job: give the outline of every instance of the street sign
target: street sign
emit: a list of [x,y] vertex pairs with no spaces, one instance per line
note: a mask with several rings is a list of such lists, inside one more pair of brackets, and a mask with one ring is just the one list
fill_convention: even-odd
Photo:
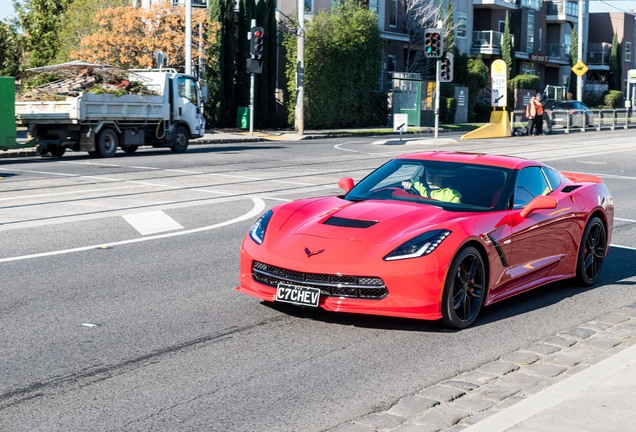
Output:
[[498,59],[493,62],[491,68],[491,86],[492,90],[491,103],[492,107],[507,107],[507,65],[504,60]]
[[580,77],[584,75],[589,69],[580,59],[571,69],[576,75]]
[[408,124],[408,114],[394,114],[393,123],[393,130],[396,132],[405,133],[407,132]]

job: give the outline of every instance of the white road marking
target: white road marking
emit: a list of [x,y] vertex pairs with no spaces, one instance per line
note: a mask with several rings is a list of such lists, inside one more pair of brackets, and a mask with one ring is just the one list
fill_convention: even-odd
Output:
[[0,201],[5,201],[14,200],[23,201],[28,199],[37,198],[41,198],[58,196],[69,195],[77,195],[81,193],[105,192],[109,192],[114,190],[123,189],[138,188],[143,186],[141,185],[130,185],[128,186],[121,186],[104,188],[92,189],[84,189],[80,191],[59,192],[55,193],[48,194],[28,195],[0,198]]
[[627,222],[636,223],[636,220],[630,219],[620,218],[616,218],[616,217],[613,219],[620,221]]
[[142,235],[157,234],[157,233],[176,230],[183,229],[183,226],[162,211],[150,211],[152,212],[147,212],[125,215],[123,217],[126,221]]
[[616,244],[612,244],[609,246],[623,249],[632,250],[636,250],[636,248],[632,247],[625,246]]
[[166,238],[173,237],[206,231],[224,227],[247,220],[253,219],[262,213],[265,208],[265,203],[260,197],[251,197],[254,203],[254,207],[248,212],[230,220],[207,226],[194,229],[151,236],[108,243],[47,252],[20,256],[4,258],[0,259],[0,263],[18,261],[65,254],[90,250],[101,248],[106,248]]

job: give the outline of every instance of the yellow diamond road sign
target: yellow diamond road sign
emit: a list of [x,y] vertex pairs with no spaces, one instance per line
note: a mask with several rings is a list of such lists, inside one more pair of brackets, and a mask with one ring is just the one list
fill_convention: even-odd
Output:
[[585,74],[589,69],[580,59],[571,69],[576,75],[580,77],[581,76]]

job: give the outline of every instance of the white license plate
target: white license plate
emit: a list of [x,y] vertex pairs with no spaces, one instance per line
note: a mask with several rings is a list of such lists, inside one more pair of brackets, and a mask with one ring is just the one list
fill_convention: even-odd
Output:
[[277,287],[276,298],[277,301],[306,306],[316,307],[319,305],[320,293],[320,289],[311,287],[307,287],[283,283],[279,283]]

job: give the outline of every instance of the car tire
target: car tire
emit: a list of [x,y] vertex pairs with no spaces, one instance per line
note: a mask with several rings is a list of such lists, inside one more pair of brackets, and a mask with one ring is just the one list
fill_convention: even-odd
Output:
[[442,298],[442,322],[447,327],[455,329],[462,329],[468,327],[474,323],[482,306],[487,290],[486,270],[483,259],[478,250],[473,247],[465,247],[455,256],[449,268]]
[[607,247],[607,234],[605,226],[602,220],[598,217],[594,215],[589,221],[584,230],[579,248],[577,261],[576,278],[578,282],[585,286],[592,286],[598,279],[602,270],[605,259]]

